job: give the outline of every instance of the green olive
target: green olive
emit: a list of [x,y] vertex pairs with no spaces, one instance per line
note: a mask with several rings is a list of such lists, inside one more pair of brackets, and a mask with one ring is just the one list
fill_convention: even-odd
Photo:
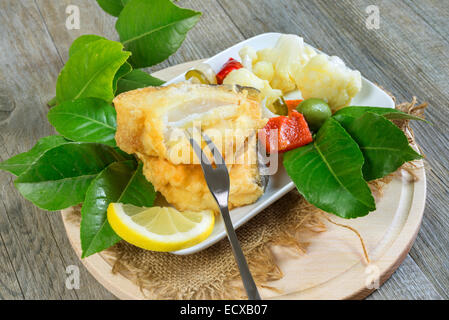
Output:
[[310,98],[301,102],[296,109],[299,112],[303,114],[311,130],[316,131],[324,124],[324,122],[332,116],[331,110],[328,104],[323,100],[316,98]]
[[273,110],[275,114],[286,116],[288,115],[288,107],[283,97],[281,96],[272,103]]
[[185,74],[185,78],[186,80],[190,80],[191,78],[192,83],[209,84],[210,84],[209,80],[207,78],[204,74],[204,73],[198,70],[194,69],[191,70],[190,70]]

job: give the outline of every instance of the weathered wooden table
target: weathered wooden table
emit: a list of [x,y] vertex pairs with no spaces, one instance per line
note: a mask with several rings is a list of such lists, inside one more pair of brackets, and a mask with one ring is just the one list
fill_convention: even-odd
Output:
[[[449,22],[449,7],[447,1],[435,0],[374,1],[368,0],[346,1],[283,1],[261,0],[248,1],[234,0],[208,0],[178,1],[179,6],[192,8],[204,12],[201,20],[189,34],[181,49],[166,62],[148,71],[153,71],[178,63],[208,57],[242,40],[260,33],[272,31],[300,34],[309,43],[327,53],[338,55],[368,78],[388,89],[401,101],[411,100],[413,95],[430,103],[426,116],[433,125],[413,124],[418,142],[427,156],[428,196],[422,228],[412,249],[404,262],[388,281],[367,299],[449,299],[449,147]],[[75,38],[83,34],[98,34],[113,40],[118,40],[114,27],[115,19],[102,11],[94,0],[0,0],[0,161],[30,149],[39,138],[54,133],[46,118],[48,108],[45,103],[54,95],[57,76],[68,56],[68,48]],[[84,268],[68,242],[59,214],[43,212],[22,198],[14,188],[12,175],[0,171],[0,299],[114,299]],[[66,289],[66,268],[70,265],[80,266],[81,283],[78,290]],[[80,30],[66,29],[67,5],[77,5],[80,10]],[[377,5],[380,13],[379,29],[367,28],[366,22],[369,15],[366,11],[369,5]]]

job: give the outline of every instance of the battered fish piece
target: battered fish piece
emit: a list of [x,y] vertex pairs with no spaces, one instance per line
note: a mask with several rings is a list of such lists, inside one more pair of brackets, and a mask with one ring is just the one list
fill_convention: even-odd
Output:
[[117,144],[123,151],[140,155],[158,157],[168,160],[174,164],[192,164],[195,158],[189,142],[184,133],[185,129],[194,127],[207,134],[220,150],[224,158],[228,160],[234,155],[236,148],[231,145],[237,145],[264,126],[267,120],[262,118],[260,103],[260,97],[255,91],[237,86],[214,86],[198,84],[180,83],[162,87],[149,87],[135,90],[120,94],[113,100],[117,113],[117,129],[116,138]]
[[[218,213],[219,209],[213,197],[208,188],[200,165],[191,164],[189,165],[182,164],[176,165],[164,159],[158,157],[144,156],[139,156],[144,164],[143,172],[147,179],[152,182],[156,190],[160,192],[170,204],[179,210],[191,210],[196,211],[209,209]],[[235,164],[233,165],[228,165],[230,180],[229,209],[254,203],[263,193],[263,188],[260,183],[260,179],[257,164]]]
[[[263,193],[258,169],[256,145],[257,141],[257,130],[263,127],[267,120],[262,118],[258,90],[236,86],[214,86],[182,83],[161,87],[150,87],[123,93],[113,100],[117,113],[117,129],[116,138],[117,144],[124,152],[136,154],[144,165],[143,171],[145,176],[164,197],[171,204],[179,210],[191,210],[196,211],[209,209],[218,212],[218,207],[208,188],[199,162],[185,134],[187,129],[192,128],[191,133],[197,142],[202,140],[200,132],[209,136],[225,159],[230,177],[229,207],[233,208],[254,203]],[[202,141],[203,150],[213,163],[213,158],[209,150]]]

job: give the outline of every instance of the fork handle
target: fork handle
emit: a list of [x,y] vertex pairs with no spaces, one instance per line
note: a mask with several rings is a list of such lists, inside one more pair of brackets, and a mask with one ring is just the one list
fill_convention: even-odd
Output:
[[232,224],[229,212],[228,207],[220,207],[220,209],[225,225],[229,241],[240,272],[244,287],[246,291],[249,300],[261,300],[259,293],[253,278],[251,274],[246,260],[240,245],[234,228]]

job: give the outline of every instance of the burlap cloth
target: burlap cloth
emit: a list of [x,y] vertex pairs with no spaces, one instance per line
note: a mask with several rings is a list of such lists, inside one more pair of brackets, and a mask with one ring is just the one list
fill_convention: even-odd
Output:
[[[112,272],[120,272],[140,286],[143,293],[150,298],[167,299],[231,299],[246,298],[245,293],[241,284],[239,272],[227,238],[196,254],[182,256],[144,250],[122,241],[105,252],[113,262]],[[272,245],[290,247],[300,254],[306,252],[307,246],[301,235],[318,233],[326,230],[326,222],[331,222],[331,216],[321,211],[308,203],[294,190],[260,213],[236,231],[251,271],[257,285],[262,288],[278,290],[269,286],[269,282],[281,279],[284,275],[277,264],[271,249]],[[415,115],[422,116],[426,104],[416,105],[416,97],[411,102],[399,104],[396,108]],[[390,176],[383,179],[371,182],[370,186],[376,198],[380,197],[383,186],[391,180]],[[408,126],[408,121],[401,120],[395,122],[408,136],[411,142],[413,141],[413,132]],[[413,162],[402,167],[413,175]]]

